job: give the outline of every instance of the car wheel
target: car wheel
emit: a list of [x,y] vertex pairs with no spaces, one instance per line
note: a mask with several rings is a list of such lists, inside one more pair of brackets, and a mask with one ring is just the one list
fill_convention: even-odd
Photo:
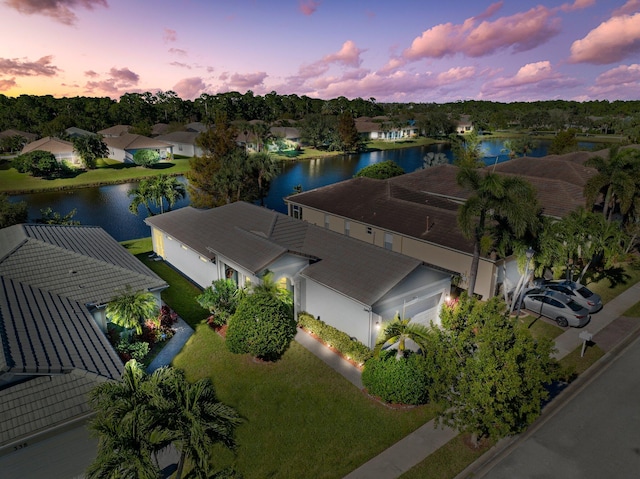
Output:
[[559,317],[555,319],[557,323],[560,327],[564,327],[563,328],[568,326],[568,322],[566,318],[562,317]]

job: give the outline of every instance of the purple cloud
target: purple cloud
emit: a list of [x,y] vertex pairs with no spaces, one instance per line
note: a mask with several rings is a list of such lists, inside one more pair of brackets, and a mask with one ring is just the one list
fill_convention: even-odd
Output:
[[6,91],[16,86],[17,86],[17,84],[14,77],[10,79],[0,79],[0,91]]
[[202,78],[198,77],[193,77],[187,78],[181,80],[173,86],[172,90],[176,92],[179,97],[183,99],[194,99],[200,96],[200,95],[207,87]]
[[50,17],[61,23],[68,25],[72,25],[78,20],[73,10],[82,7],[89,10],[93,10],[97,6],[108,8],[108,4],[106,0],[4,0],[5,4],[23,14],[31,15],[38,14]]
[[304,15],[309,16],[313,14],[317,9],[320,5],[321,2],[312,0],[305,0],[299,2],[299,9]]
[[61,70],[59,68],[51,64],[52,56],[48,54],[48,56],[43,57],[34,62],[24,61],[17,59],[8,59],[0,58],[0,75],[33,76],[46,76],[51,77]]

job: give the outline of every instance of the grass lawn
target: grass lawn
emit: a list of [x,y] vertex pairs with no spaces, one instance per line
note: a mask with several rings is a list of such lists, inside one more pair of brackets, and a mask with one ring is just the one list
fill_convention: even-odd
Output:
[[5,159],[0,169],[0,192],[15,194],[54,189],[64,189],[84,187],[106,184],[115,184],[138,180],[162,174],[173,175],[184,175],[190,168],[188,159],[175,159],[169,162],[162,162],[151,168],[145,168],[112,160],[104,159],[99,161],[96,169],[80,172],[75,177],[52,179],[44,179],[21,173],[10,167]]
[[151,247],[150,237],[122,243],[126,248],[172,285],[163,292],[163,300],[196,330],[172,365],[184,370],[191,381],[208,376],[212,380],[220,400],[236,408],[246,421],[237,430],[238,449],[236,458],[226,450],[216,451],[215,460],[220,467],[233,466],[247,478],[340,478],[434,417],[431,406],[396,409],[385,406],[371,399],[303,347],[294,342],[281,360],[274,363],[258,363],[247,355],[233,355],[226,349],[223,339],[202,321],[206,314],[192,299],[201,291],[179,273],[161,261],[155,262],[148,258]]

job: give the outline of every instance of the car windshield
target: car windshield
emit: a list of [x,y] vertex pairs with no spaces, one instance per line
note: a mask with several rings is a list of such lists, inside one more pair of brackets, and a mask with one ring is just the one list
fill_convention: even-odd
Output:
[[567,306],[572,310],[575,312],[578,312],[582,310],[583,308],[581,305],[572,300],[567,302]]
[[576,290],[580,293],[578,294],[582,295],[584,298],[588,298],[592,296],[593,294],[594,293],[585,287],[581,287]]

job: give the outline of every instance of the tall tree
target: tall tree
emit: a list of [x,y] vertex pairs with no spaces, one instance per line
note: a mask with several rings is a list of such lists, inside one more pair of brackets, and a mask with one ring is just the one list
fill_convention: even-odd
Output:
[[521,432],[539,416],[543,402],[549,396],[546,386],[552,382],[556,369],[554,360],[551,356],[552,342],[546,338],[535,340],[527,329],[516,325],[517,319],[509,317],[508,311],[498,297],[493,297],[486,303],[464,294],[453,307],[445,306],[441,314],[442,326],[434,329],[436,340],[431,343],[430,358],[436,363],[432,370],[430,398],[438,407],[438,421],[462,432],[471,433],[474,439],[485,437],[499,438]]
[[266,153],[257,153],[249,156],[250,167],[252,171],[252,175],[256,178],[258,190],[258,194],[261,205],[264,205],[264,198],[267,196],[270,184],[276,177],[280,171],[278,163],[272,156]]
[[344,112],[338,118],[338,134],[343,152],[350,152],[359,151],[362,146],[362,140],[356,126],[355,121],[350,112]]
[[91,169],[95,168],[97,159],[107,157],[109,153],[108,147],[99,135],[83,135],[72,139],[73,145],[75,151],[82,159],[86,168]]
[[0,192],[0,229],[13,225],[27,222],[28,218],[28,208],[27,203],[23,201],[19,202],[11,202],[8,195]]
[[458,209],[458,224],[465,236],[473,241],[474,247],[472,261],[469,272],[468,289],[469,295],[474,293],[480,255],[490,253],[500,239],[504,246],[505,236],[512,239],[524,238],[527,234],[535,236],[539,227],[539,209],[534,188],[525,179],[515,176],[503,176],[487,171],[480,171],[475,168],[461,167],[456,180],[463,187],[471,191],[471,195]]
[[452,134],[448,137],[450,138],[452,151],[455,159],[455,164],[463,168],[476,168],[484,166],[484,162],[482,161],[481,146],[481,140],[475,130],[463,137],[456,134]]

